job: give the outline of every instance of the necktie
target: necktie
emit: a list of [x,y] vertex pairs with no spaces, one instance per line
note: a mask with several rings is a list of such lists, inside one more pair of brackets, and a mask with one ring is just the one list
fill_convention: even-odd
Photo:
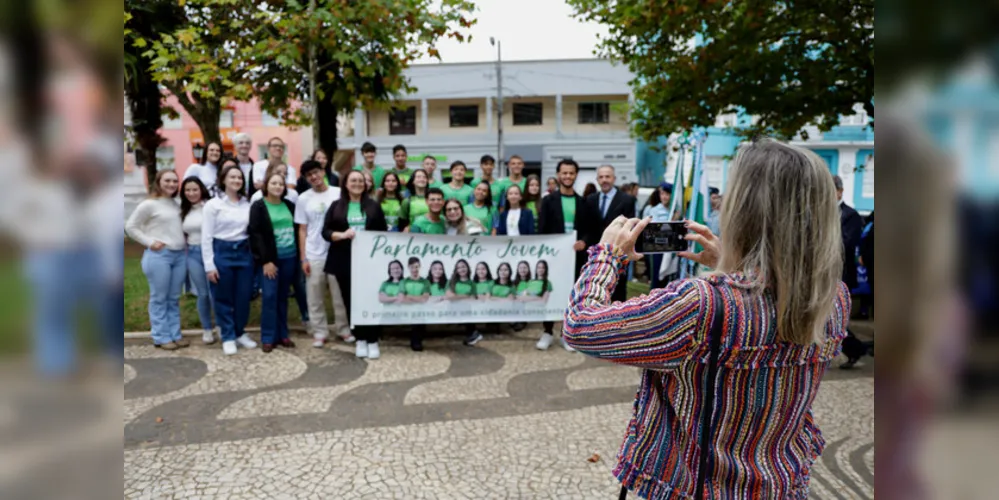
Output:
[[603,193],[600,209],[602,218],[606,218],[607,206],[608,195],[605,193],[604,195]]

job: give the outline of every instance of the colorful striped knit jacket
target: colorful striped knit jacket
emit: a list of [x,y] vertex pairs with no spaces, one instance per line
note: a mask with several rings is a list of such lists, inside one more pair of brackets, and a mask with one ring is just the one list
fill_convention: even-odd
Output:
[[610,303],[620,270],[626,268],[624,258],[606,245],[591,247],[589,258],[572,292],[563,332],[566,342],[584,354],[617,363],[643,368],[640,385],[614,473],[623,485],[642,498],[684,499],[693,497],[699,458],[699,432],[709,346],[705,340],[713,314],[712,283],[724,310],[724,331],[721,344],[713,424],[713,458],[705,491],[711,499],[807,499],[810,468],[824,447],[824,441],[812,417],[811,406],[828,363],[839,353],[851,307],[847,287],[841,283],[833,314],[826,324],[826,343],[806,346],[775,342],[776,309],[772,293],[751,293],[747,277],[737,274],[679,281],[623,303]]

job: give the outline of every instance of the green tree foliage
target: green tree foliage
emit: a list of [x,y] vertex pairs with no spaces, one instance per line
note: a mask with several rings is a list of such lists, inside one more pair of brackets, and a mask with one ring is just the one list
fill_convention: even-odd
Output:
[[148,37],[137,37],[133,44],[139,48],[147,48],[141,55],[149,60],[149,67],[154,80],[176,97],[183,108],[198,124],[206,142],[220,140],[219,120],[222,109],[234,100],[247,100],[254,94],[249,75],[253,70],[249,48],[260,29],[257,21],[258,3],[247,0],[180,0],[178,4],[182,14],[182,22],[174,28],[158,32]]
[[[426,54],[440,59],[435,45],[445,37],[465,41],[471,38],[464,31],[476,22],[471,16],[475,6],[467,0],[405,0],[352,2],[340,0],[322,0],[302,1],[291,0],[270,5],[257,16],[263,28],[252,47],[254,65],[258,70],[252,76],[262,107],[273,114],[281,111],[284,123],[291,125],[312,124],[318,128],[320,145],[328,151],[336,150],[336,118],[342,111],[353,111],[357,105],[369,109],[385,107],[394,99],[412,90],[403,72],[410,62]],[[311,105],[298,105],[312,103],[311,76],[315,75],[315,92],[318,123],[314,123]],[[316,64],[310,67],[310,47]]]
[[141,54],[146,51],[146,40],[156,37],[159,33],[173,31],[180,23],[184,15],[175,0],[125,0],[124,67],[125,94],[129,107],[136,142],[143,153],[142,157],[150,186],[156,174],[156,151],[165,139],[158,133],[162,125],[162,114],[176,111],[164,109],[161,89],[154,79],[149,59]]
[[739,130],[745,134],[767,133],[789,138],[811,123],[826,131],[838,123],[839,116],[853,114],[853,105],[862,103],[870,116],[874,117],[874,1],[811,0],[807,2],[762,2],[755,0],[674,0],[667,2],[652,0],[567,0],[579,19],[607,25],[610,33],[600,41],[599,54],[625,63],[636,77],[632,83],[636,102],[631,115],[635,135],[651,141],[671,133],[714,125],[717,115],[741,111],[757,118],[756,123]]

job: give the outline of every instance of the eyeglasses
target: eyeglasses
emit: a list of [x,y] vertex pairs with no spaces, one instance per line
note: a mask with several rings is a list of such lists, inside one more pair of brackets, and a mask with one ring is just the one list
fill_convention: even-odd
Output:
[[285,148],[286,147],[282,144],[272,144],[268,146],[270,148],[274,148],[284,150]]

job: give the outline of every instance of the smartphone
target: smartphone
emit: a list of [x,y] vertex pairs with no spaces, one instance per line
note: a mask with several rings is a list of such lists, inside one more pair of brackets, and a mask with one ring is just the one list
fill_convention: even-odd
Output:
[[683,221],[671,221],[669,222],[650,222],[645,228],[637,240],[635,249],[638,253],[648,254],[678,252],[688,250],[689,242],[684,239],[688,231]]

